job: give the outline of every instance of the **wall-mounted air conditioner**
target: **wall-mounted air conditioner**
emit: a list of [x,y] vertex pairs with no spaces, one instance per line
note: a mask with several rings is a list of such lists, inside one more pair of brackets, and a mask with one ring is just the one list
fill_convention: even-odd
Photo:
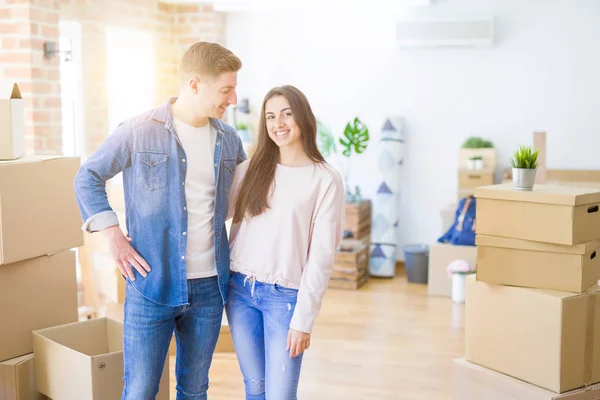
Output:
[[494,42],[494,18],[439,18],[437,19],[408,19],[397,22],[396,29],[396,41],[398,46],[403,47],[491,47]]

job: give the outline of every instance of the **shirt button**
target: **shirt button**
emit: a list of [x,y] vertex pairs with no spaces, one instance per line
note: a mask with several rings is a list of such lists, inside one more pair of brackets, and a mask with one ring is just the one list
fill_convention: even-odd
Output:
[[182,182],[182,185],[185,186],[185,182]]
[[216,258],[215,258],[217,262],[219,259],[219,257],[217,255]]
[[188,208],[184,207],[183,206],[183,210],[186,210]]
[[214,165],[214,167],[217,167],[218,166],[216,162]]
[[185,256],[181,256],[182,261],[184,258],[185,260]]
[[216,232],[215,235],[216,236],[218,237],[219,236],[219,232]]
[[186,162],[185,158],[181,160],[183,161],[181,162],[185,163]]
[[217,142],[216,145],[219,146],[220,144],[220,142]]
[[183,234],[184,236],[188,233],[184,231]]

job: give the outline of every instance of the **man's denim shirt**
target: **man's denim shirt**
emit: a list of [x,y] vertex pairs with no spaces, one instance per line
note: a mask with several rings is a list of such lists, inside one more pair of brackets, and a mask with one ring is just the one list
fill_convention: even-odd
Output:
[[[187,167],[186,159],[195,155],[185,153],[174,128],[171,104],[174,98],[155,109],[132,118],[123,123],[109,136],[80,168],[74,182],[78,204],[84,221],[83,229],[91,233],[118,224],[117,216],[107,201],[106,181],[122,171],[126,209],[126,226],[133,247],[147,262],[152,269],[145,278],[132,268],[136,278],[131,284],[144,296],[155,303],[168,306],[179,306],[188,304],[186,267],[187,229],[188,217],[185,190],[185,182]],[[229,248],[225,220],[227,216],[229,192],[236,166],[247,158],[241,140],[233,128],[216,119],[209,119],[217,133],[214,155],[214,169],[216,189],[213,230],[218,281],[223,303],[226,304],[230,262]]]

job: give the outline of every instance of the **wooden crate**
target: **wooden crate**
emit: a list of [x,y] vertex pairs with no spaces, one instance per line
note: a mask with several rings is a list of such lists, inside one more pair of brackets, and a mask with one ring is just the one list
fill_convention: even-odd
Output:
[[344,230],[351,231],[353,235],[353,238],[362,238],[371,232],[371,200],[365,200],[359,203],[346,203],[345,210],[345,221]]
[[332,288],[357,289],[367,281],[368,277],[368,257],[369,247],[359,240],[346,239],[342,241],[340,248],[337,253],[329,285]]

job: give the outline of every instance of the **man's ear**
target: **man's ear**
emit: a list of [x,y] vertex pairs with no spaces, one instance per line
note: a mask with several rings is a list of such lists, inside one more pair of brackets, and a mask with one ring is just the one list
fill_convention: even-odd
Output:
[[194,93],[198,91],[200,83],[199,78],[195,77],[192,78],[191,77],[188,83],[188,84],[190,88]]

